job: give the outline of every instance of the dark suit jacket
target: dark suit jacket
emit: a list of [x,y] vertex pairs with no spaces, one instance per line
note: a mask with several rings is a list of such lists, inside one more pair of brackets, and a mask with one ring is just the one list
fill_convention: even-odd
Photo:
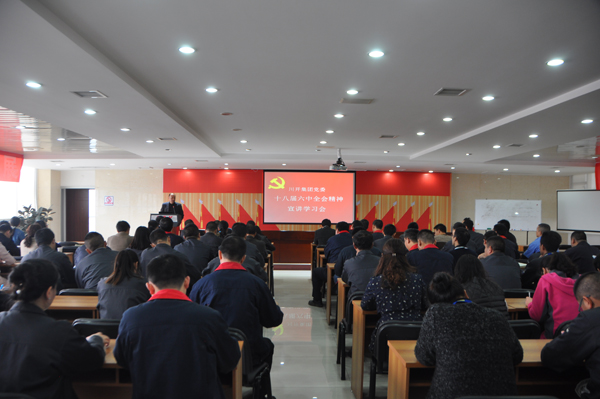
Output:
[[512,241],[514,244],[518,245],[516,239],[516,238],[510,231],[508,232],[507,232],[506,236],[508,240]]
[[121,319],[124,312],[131,307],[136,306],[147,301],[151,296],[145,285],[146,281],[144,278],[139,278],[133,277],[121,281],[118,285],[106,284],[106,278],[100,280],[97,287],[98,291],[98,308],[101,319]]
[[72,288],[77,286],[75,280],[73,267],[68,257],[63,253],[55,251],[51,247],[43,245],[23,257],[22,261],[25,261],[29,259],[43,259],[48,260],[54,263],[58,269],[61,277],[61,279],[58,290],[65,288]]
[[540,256],[533,260],[530,260],[525,269],[521,275],[521,280],[522,288],[532,289],[535,290],[538,282],[542,275],[542,261],[545,256]]
[[187,239],[182,243],[177,245],[174,249],[179,252],[184,254],[189,260],[196,268],[199,273],[204,269],[213,258],[211,248],[197,239]]
[[[441,250],[444,252],[450,252],[454,250],[455,248],[452,242],[452,240],[446,242],[444,246]],[[477,253],[481,253],[477,251],[477,246],[475,242],[471,239],[470,239],[467,244],[467,248]]]
[[265,262],[265,260],[262,255],[258,249],[256,245],[255,245],[251,242],[246,240],[246,256],[251,258],[255,260],[262,266],[264,266]]
[[340,233],[342,234],[337,234],[329,239],[325,248],[324,252],[326,259],[327,263],[334,263],[337,261],[339,253],[345,248],[353,245],[351,233]]
[[598,248],[590,246],[590,244],[586,241],[581,241],[575,246],[570,248],[565,251],[565,255],[569,257],[578,267],[579,274],[582,274],[587,272],[596,271],[594,265],[594,256],[600,256],[600,251]]
[[0,242],[12,256],[20,256],[20,251],[15,244],[12,239],[5,236],[4,234],[0,233]]
[[447,272],[451,274],[453,273],[453,256],[436,248],[428,248],[420,250],[415,250],[408,253],[407,257],[409,264],[417,268],[417,273],[422,276],[427,287],[432,279],[434,274],[438,272]]
[[515,259],[501,252],[495,252],[485,258],[481,259],[484,268],[489,278],[496,283],[503,289],[516,289],[521,288],[521,271],[519,265]]
[[253,354],[253,359],[259,360],[263,358],[271,351],[272,345],[263,339],[263,327],[269,328],[279,326],[283,320],[283,314],[270,292],[268,286],[260,279],[245,270],[225,269],[227,270],[217,270],[204,278],[194,285],[190,297],[193,301],[219,311],[225,320],[228,326],[239,329],[246,335]]
[[373,234],[372,232],[373,239],[374,241],[380,239],[384,237],[384,234],[381,232],[374,232]]
[[181,237],[177,235],[170,233],[166,233],[167,235],[170,239],[170,244],[172,248],[184,242],[184,238]]
[[328,241],[331,237],[335,236],[335,229],[330,228],[332,227],[325,226],[315,231],[315,236],[313,242],[314,243],[320,246],[322,246],[326,245]]
[[174,225],[178,225],[180,223],[184,220],[184,213],[183,208],[181,204],[176,202],[174,204],[170,204],[170,202],[164,202],[161,207],[160,212],[175,213],[181,216],[180,217],[179,223],[174,223]]
[[393,236],[385,236],[382,238],[378,239],[374,241],[374,247],[380,250],[381,252],[383,249],[383,247],[387,241],[393,238]]
[[[247,256],[244,262],[242,265],[252,274],[258,277],[265,282],[268,282],[268,277],[264,269],[264,264],[260,264],[254,259]],[[216,258],[211,260],[207,266],[202,272],[202,276],[206,276],[212,273],[215,269],[219,267],[220,263],[220,258]]]
[[255,245],[262,256],[266,262],[268,255],[265,243],[261,240],[253,237],[251,236],[246,236],[246,241]]
[[160,398],[196,399],[200,397],[225,399],[218,373],[227,373],[235,367],[240,357],[239,344],[228,334],[228,327],[223,318],[217,311],[190,301],[171,299],[155,299],[129,309],[124,314],[119,327],[119,333],[114,352],[118,364],[130,370],[133,384],[133,399]]
[[[343,271],[345,263],[356,256],[356,251],[352,245],[350,245],[342,250],[338,256],[338,258],[336,262],[334,271],[336,276],[342,276]],[[380,258],[382,254],[378,248],[372,247],[370,251],[372,254]]]
[[223,239],[219,237],[215,234],[208,232],[200,238],[201,242],[206,244],[207,245],[211,248],[211,257],[213,258],[218,256],[218,249],[221,244],[223,240]]
[[180,252],[176,251],[170,246],[167,244],[159,244],[152,248],[145,249],[142,253],[140,260],[140,265],[141,273],[146,279],[147,275],[147,267],[151,260],[161,255],[168,254],[172,254],[179,257],[185,264],[187,274],[190,276],[190,287],[198,280],[201,278],[201,274],[191,263],[187,256]]
[[361,251],[354,257],[346,261],[344,265],[342,276],[341,275],[343,281],[350,285],[348,296],[349,296],[358,291],[365,291],[370,279],[372,278],[381,258],[375,255],[370,251],[366,251]]
[[505,247],[505,254],[506,254],[513,257],[514,259],[518,259],[520,254],[519,253],[517,244],[515,243],[507,237],[507,238],[504,239]]
[[0,392],[19,392],[37,398],[75,398],[69,379],[79,373],[88,372],[100,369],[104,362],[104,346],[101,337],[95,337],[89,342],[77,333],[70,323],[65,321],[57,321],[46,315],[41,308],[26,302],[17,302],[9,311],[0,313],[0,329],[2,337],[0,341],[0,353],[4,354],[0,367]]
[[75,279],[79,288],[92,289],[97,289],[97,285],[101,278],[108,277],[113,272],[114,268],[115,259],[119,252],[117,252],[105,247],[106,248],[98,248],[79,262],[75,269]]
[[272,252],[276,250],[276,248],[267,237],[263,235],[257,234],[256,238],[262,240],[265,244],[267,250]]
[[477,253],[474,251],[465,247],[459,247],[450,252],[454,259],[453,264],[453,271],[459,258],[464,255],[472,255],[477,257]]
[[482,253],[484,248],[484,243],[483,234],[481,234],[471,230],[472,231],[469,231],[470,236],[470,240],[474,242],[476,248],[475,252],[480,253]]

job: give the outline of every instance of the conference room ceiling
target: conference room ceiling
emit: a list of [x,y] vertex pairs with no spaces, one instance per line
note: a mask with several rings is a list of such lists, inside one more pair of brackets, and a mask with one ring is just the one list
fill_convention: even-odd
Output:
[[[600,133],[600,1],[530,0],[526,2],[483,2],[479,0],[350,2],[342,0],[293,2],[224,0],[203,2],[180,0],[145,2],[53,0],[1,1],[0,7],[0,105],[24,120],[1,119],[0,150],[18,152],[28,145],[24,140],[44,142],[43,150],[24,152],[26,165],[63,170],[74,168],[225,168],[276,168],[325,169],[336,160],[336,148],[342,148],[344,161],[351,170],[394,170],[478,173],[554,174],[557,167],[564,175],[592,172],[598,150],[595,139]],[[461,96],[433,96],[441,88],[469,89]],[[50,130],[17,129],[30,117]],[[98,90],[107,98],[81,98],[72,92]],[[75,139],[55,143],[51,142],[66,131]],[[194,54],[183,54],[177,50],[185,44],[196,49]],[[564,64],[553,68],[545,63],[554,58],[564,59]],[[386,53],[382,58],[371,58],[367,54],[376,48]],[[355,99],[374,99],[370,104],[351,104]],[[43,85],[36,90],[25,85],[30,80]],[[92,139],[101,151],[88,152]],[[216,94],[204,91],[208,87],[218,88]],[[488,95],[496,97],[490,102],[481,99]],[[86,116],[86,108],[97,112]],[[356,88],[358,95],[345,93]]]

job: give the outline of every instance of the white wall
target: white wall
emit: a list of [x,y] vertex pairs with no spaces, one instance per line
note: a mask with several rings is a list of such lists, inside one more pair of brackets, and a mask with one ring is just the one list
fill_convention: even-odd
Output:
[[96,170],[70,170],[66,171],[61,171],[61,188],[76,189],[84,189],[86,188],[91,189],[95,188],[95,182]]

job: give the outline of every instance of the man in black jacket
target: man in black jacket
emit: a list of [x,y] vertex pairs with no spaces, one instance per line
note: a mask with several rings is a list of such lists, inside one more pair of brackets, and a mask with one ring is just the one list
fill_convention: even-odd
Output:
[[169,201],[162,204],[160,211],[162,213],[174,213],[180,215],[179,222],[180,224],[184,219],[184,213],[183,208],[181,204],[176,202],[176,195],[173,193],[169,193]]
[[213,221],[206,224],[205,233],[200,239],[201,242],[207,245],[211,248],[211,258],[216,258],[218,255],[218,249],[223,239],[217,235],[218,231],[217,223]]
[[315,231],[315,235],[313,243],[321,246],[325,246],[328,240],[336,234],[335,230],[331,228],[331,221],[328,219],[323,219],[321,225],[323,227]]
[[395,225],[391,224],[387,224],[383,229],[383,234],[385,235],[381,238],[374,241],[374,247],[375,247],[381,251],[383,247],[388,240],[393,238],[394,234],[396,233],[396,229]]
[[173,219],[167,218],[169,217],[165,217],[160,220],[159,224],[159,228],[163,230],[168,235],[170,239],[171,247],[173,248],[177,245],[181,244],[184,240],[183,238],[176,234],[173,234],[172,232],[174,224],[172,220]]
[[521,276],[522,288],[535,289],[539,280],[542,275],[542,264],[543,258],[557,252],[562,241],[560,234],[554,231],[548,231],[543,233],[540,239],[540,257],[529,262],[526,267]]
[[58,268],[61,278],[58,288],[59,291],[64,288],[72,288],[77,286],[76,284],[73,266],[66,254],[56,251],[56,243],[54,233],[49,228],[44,228],[37,231],[34,237],[37,244],[38,248],[23,257],[22,262],[31,259],[45,259],[51,261]]
[[600,343],[598,339],[600,332],[600,273],[594,272],[581,276],[574,285],[574,294],[580,305],[580,313],[558,337],[551,341],[542,349],[541,358],[543,365],[559,372],[578,366],[585,365],[591,378],[583,381],[578,384],[576,391],[581,398],[591,399],[600,397]]
[[567,249],[565,253],[578,267],[578,270],[580,274],[597,270],[594,268],[594,259],[600,255],[600,249],[593,247],[587,242],[587,237],[584,231],[574,231],[571,235],[571,248]]
[[0,242],[7,250],[12,256],[20,256],[20,251],[15,244],[12,239],[13,230],[8,222],[0,225]]
[[199,230],[197,226],[193,224],[189,224],[184,228],[183,233],[186,240],[182,243],[177,245],[174,250],[185,255],[200,274],[207,265],[213,259],[210,247],[199,240]]

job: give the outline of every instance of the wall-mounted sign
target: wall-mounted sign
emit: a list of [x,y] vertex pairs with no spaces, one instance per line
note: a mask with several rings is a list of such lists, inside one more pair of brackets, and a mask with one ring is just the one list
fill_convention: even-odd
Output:
[[107,206],[113,206],[114,204],[114,196],[104,196],[104,205]]

